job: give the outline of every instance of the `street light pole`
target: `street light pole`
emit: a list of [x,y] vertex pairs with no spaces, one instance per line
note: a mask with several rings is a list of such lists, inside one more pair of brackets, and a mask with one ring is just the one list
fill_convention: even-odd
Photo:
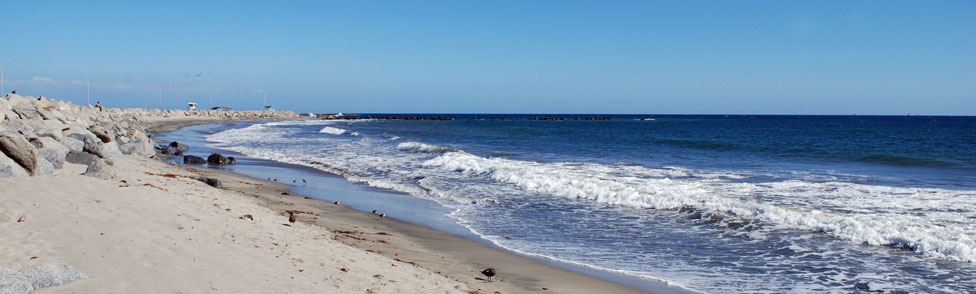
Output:
[[3,83],[4,79],[3,74],[4,68],[10,66],[15,67],[21,65],[18,63],[15,63],[11,64],[5,65],[2,67],[0,67],[0,96],[5,95],[5,93],[3,89]]
[[91,106],[90,101],[90,79],[87,79],[87,97],[86,95],[87,104],[89,107]]

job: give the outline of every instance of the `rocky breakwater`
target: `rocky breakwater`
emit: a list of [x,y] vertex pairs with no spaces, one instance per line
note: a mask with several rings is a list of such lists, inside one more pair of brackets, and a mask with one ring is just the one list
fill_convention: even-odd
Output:
[[39,99],[11,94],[0,98],[0,177],[48,175],[68,162],[88,165],[87,175],[105,178],[112,176],[109,167],[112,163],[110,159],[129,154],[139,156],[152,157],[157,155],[147,127],[151,125],[192,122],[297,118],[299,114],[289,111],[197,111],[105,108],[101,109],[75,105],[69,102],[50,99]]

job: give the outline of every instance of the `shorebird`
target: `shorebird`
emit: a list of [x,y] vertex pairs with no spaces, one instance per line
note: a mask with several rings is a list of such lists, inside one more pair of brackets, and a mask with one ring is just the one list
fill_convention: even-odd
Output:
[[379,215],[381,218],[385,218],[386,214],[384,213]]
[[289,219],[288,219],[290,223],[294,223],[296,222],[297,218],[294,212],[289,211]]
[[276,178],[275,177],[274,182],[278,182],[278,178]]
[[377,210],[373,209],[375,210],[372,210],[372,213],[375,214],[377,213]]
[[488,282],[491,282],[491,279],[496,273],[494,268],[488,268],[480,272],[488,278]]
[[340,201],[335,201],[334,203],[335,205],[339,205],[340,203]]

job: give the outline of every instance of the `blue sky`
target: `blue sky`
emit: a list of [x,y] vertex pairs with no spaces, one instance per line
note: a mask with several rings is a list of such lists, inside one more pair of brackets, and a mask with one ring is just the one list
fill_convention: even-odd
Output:
[[0,28],[0,64],[21,63],[5,70],[5,90],[33,96],[42,95],[85,104],[85,81],[91,79],[93,99],[115,107],[159,107],[159,89],[163,86],[164,108],[182,108],[190,100],[209,107],[211,94],[215,103],[239,109],[260,109],[264,93],[276,108],[308,112],[543,113],[870,114],[927,114],[976,115],[976,1],[357,1],[209,2],[151,1],[147,3],[67,1],[0,1],[3,18]]

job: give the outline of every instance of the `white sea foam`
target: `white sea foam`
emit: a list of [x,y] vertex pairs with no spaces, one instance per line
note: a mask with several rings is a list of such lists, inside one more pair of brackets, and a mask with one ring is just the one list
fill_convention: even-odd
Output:
[[347,130],[339,128],[332,127],[330,126],[326,126],[319,131],[319,133],[322,133],[334,135],[339,135],[343,134],[347,132]]
[[[669,175],[686,173],[681,170],[666,170],[632,166],[625,167],[596,164],[562,163],[540,163],[499,158],[485,158],[462,152],[450,152],[427,161],[423,165],[474,175],[483,175],[497,181],[510,183],[534,192],[639,208],[672,209],[691,207],[745,219],[757,219],[788,228],[821,231],[836,237],[867,244],[906,247],[923,254],[970,262],[976,261],[976,226],[967,218],[975,215],[972,211],[964,214],[943,211],[952,207],[976,207],[976,195],[973,191],[875,186],[841,182],[813,183],[796,180],[770,183],[744,183],[725,180],[722,175],[696,171],[697,179],[672,179]],[[619,176],[621,167],[627,169],[626,176]],[[907,213],[911,211],[927,211],[922,215]]]
[[439,153],[452,152],[457,150],[447,147],[437,146],[431,145],[415,142],[405,142],[397,145],[397,149],[404,151],[415,152],[435,153]]

